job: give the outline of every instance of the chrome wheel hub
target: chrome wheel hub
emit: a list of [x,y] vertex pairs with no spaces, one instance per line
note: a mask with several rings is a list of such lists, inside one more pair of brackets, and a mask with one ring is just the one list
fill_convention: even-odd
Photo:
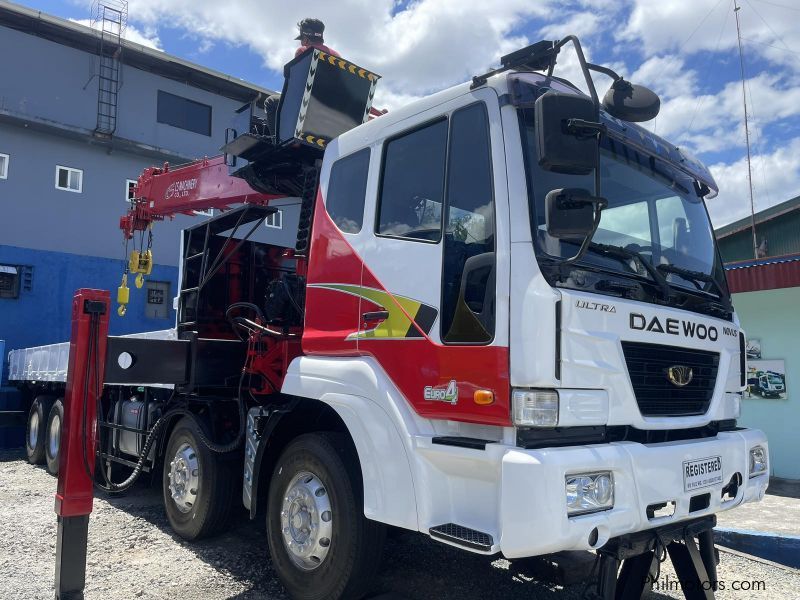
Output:
[[178,449],[170,464],[169,477],[169,490],[173,501],[178,509],[184,513],[190,512],[196,501],[199,481],[199,464],[194,448],[187,443],[183,443]]
[[290,556],[297,566],[304,570],[313,570],[320,566],[326,558],[331,545],[333,517],[329,495],[319,478],[312,473],[303,471],[297,474],[288,485],[284,495],[281,511],[281,524],[283,541]]
[[49,453],[51,457],[57,456],[60,444],[61,422],[60,417],[56,414],[51,421],[49,431]]
[[35,449],[38,441],[39,429],[39,417],[38,412],[32,412],[30,419],[29,425],[28,440],[28,444],[31,449]]

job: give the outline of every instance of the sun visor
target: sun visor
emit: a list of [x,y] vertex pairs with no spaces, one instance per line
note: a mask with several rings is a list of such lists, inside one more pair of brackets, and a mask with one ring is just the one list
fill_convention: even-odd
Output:
[[708,168],[686,150],[673,145],[662,138],[644,128],[633,123],[626,122],[602,112],[602,121],[606,125],[608,136],[618,140],[656,158],[660,159],[688,175],[700,183],[708,187],[709,191],[705,196],[706,200],[713,198],[718,194],[719,188]]

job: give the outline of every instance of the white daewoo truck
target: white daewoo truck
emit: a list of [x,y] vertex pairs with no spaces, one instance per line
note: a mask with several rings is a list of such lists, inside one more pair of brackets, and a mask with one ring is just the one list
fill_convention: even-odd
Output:
[[[177,168],[149,169],[139,180],[132,210],[120,223],[128,240],[163,217],[190,209],[241,205],[184,232],[176,330],[164,339],[108,337],[106,348],[93,328],[86,356],[71,356],[87,367],[84,388],[71,390],[75,411],[86,410],[92,360],[103,361],[105,389],[98,397],[98,480],[112,491],[124,488],[144,469],[162,477],[166,514],[176,533],[189,540],[219,531],[236,495],[266,527],[273,566],[292,597],[318,599],[362,596],[378,563],[385,525],[409,529],[471,552],[519,558],[570,550],[598,551],[598,590],[603,598],[636,597],[657,574],[658,559],[666,550],[682,580],[696,583],[702,598],[713,594],[716,559],[712,534],[715,514],[764,497],[769,477],[767,440],[762,432],[736,426],[746,378],[744,346],[704,201],[718,190],[708,170],[681,150],[634,123],[656,116],[657,96],[584,59],[576,38],[539,43],[502,58],[501,68],[377,118],[368,118],[377,75],[315,49],[289,63],[275,133],[250,109],[243,132],[231,131],[222,157]],[[274,197],[297,197],[301,210],[295,249],[272,244],[262,225]],[[39,384],[20,351],[11,353],[11,377],[31,394],[62,395],[58,382]],[[570,41],[575,46],[590,95],[553,74],[557,57]],[[144,276],[152,259],[149,247],[140,247],[125,271]],[[601,102],[589,71],[610,75],[614,84]],[[111,481],[118,465],[135,469],[124,484]],[[37,399],[30,413],[42,420]]]

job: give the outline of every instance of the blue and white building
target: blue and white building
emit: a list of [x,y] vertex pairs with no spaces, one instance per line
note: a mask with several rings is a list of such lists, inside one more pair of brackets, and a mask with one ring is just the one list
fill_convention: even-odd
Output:
[[[144,168],[166,162],[175,165],[218,153],[236,109],[271,91],[183,60],[100,31],[0,0],[0,141],[0,340],[5,340],[5,350],[68,340],[73,290],[83,287],[117,290],[125,252],[119,225],[133,183]],[[175,322],[172,301],[178,283],[179,230],[203,217],[183,217],[157,225],[153,250],[156,264],[146,290],[131,289],[131,303],[124,319],[112,314],[110,332],[116,334],[168,328]]]

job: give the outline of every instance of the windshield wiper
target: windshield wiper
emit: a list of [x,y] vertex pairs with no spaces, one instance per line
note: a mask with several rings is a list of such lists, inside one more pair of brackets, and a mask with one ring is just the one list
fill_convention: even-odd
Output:
[[626,248],[593,242],[589,242],[589,249],[593,250],[602,255],[624,262],[633,259],[637,260],[662,290],[664,301],[668,301],[670,296],[670,286],[665,276],[656,268],[640,253]]
[[729,298],[716,278],[705,273],[684,268],[669,264],[659,264],[656,268],[659,272],[663,272],[675,274],[693,283],[699,291],[707,292],[698,282],[710,283],[716,290],[719,298],[726,310],[732,312],[733,308]]

